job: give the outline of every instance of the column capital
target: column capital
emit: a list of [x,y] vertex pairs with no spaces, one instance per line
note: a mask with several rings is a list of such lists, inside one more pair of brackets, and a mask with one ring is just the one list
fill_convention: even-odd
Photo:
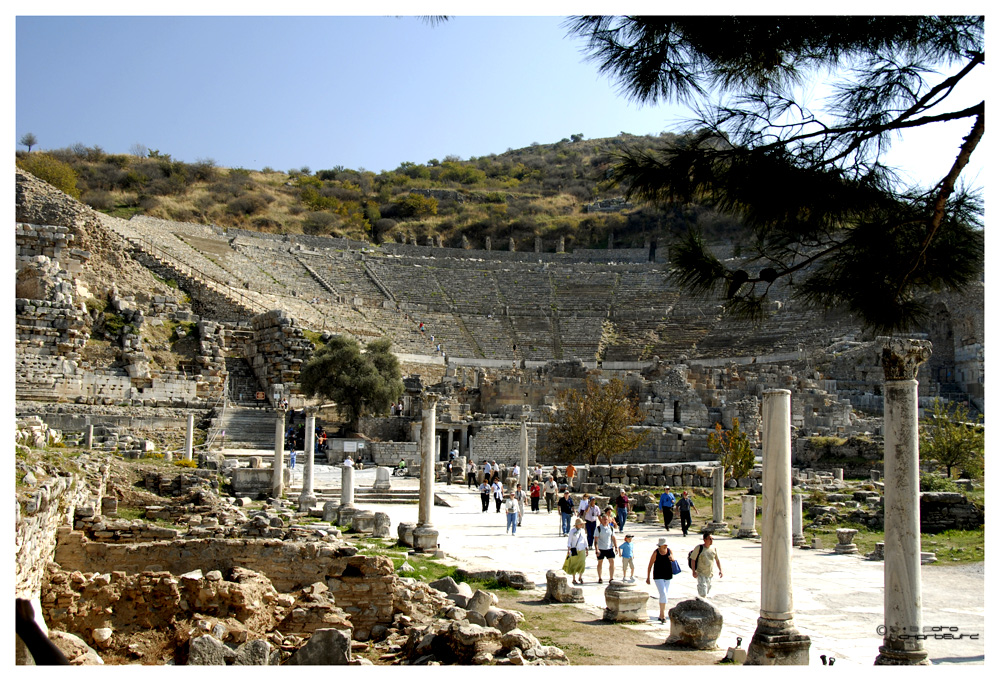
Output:
[[884,372],[885,380],[911,380],[916,378],[919,366],[928,360],[932,353],[932,343],[927,340],[921,340],[881,336],[876,339],[876,343],[880,350],[880,359]]

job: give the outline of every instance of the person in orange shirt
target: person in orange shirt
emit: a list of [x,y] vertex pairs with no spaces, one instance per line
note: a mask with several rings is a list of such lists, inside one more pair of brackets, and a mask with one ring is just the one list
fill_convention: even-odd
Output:
[[569,489],[573,490],[573,479],[576,473],[576,469],[571,462],[566,469],[566,476],[568,480],[568,485]]

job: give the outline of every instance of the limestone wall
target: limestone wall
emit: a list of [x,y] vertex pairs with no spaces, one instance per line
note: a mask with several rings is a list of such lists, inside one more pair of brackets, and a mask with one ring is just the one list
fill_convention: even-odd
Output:
[[80,474],[40,476],[35,484],[18,489],[15,518],[15,592],[17,596],[27,598],[39,596],[47,564],[54,559],[58,529],[73,522],[74,513],[80,508],[99,508],[108,477],[109,468],[88,456],[77,458],[81,468]]
[[354,556],[355,548],[319,542],[286,542],[275,539],[187,539],[127,544],[109,544],[88,540],[82,532],[65,532],[56,550],[55,560],[65,571],[102,572],[113,570],[135,573],[149,570],[166,571],[179,575],[198,569],[227,571],[233,567],[242,567],[266,574],[279,591],[286,592],[343,575],[364,577],[373,574],[392,574],[391,561],[384,557],[370,556]]
[[[469,436],[469,457],[478,462],[488,460],[511,467],[520,462],[520,424],[487,425],[480,427],[477,433]],[[536,442],[538,431],[534,426],[528,425],[528,468],[535,466],[536,456]]]
[[281,310],[273,310],[252,318],[253,339],[244,346],[245,357],[253,369],[260,384],[266,387],[266,393],[269,399],[273,392],[273,386],[282,384],[285,395],[298,395],[297,383],[301,367],[313,354],[313,344],[303,335],[302,330],[288,314]]
[[920,514],[921,532],[930,533],[937,533],[952,529],[975,529],[980,527],[984,524],[985,516],[984,510],[969,502],[965,496],[959,493],[941,492],[923,492],[920,496]]
[[420,457],[419,444],[415,442],[372,442],[367,444],[366,450],[372,457],[376,465],[380,466],[395,467],[401,459],[406,460],[411,471],[419,471],[420,465]]

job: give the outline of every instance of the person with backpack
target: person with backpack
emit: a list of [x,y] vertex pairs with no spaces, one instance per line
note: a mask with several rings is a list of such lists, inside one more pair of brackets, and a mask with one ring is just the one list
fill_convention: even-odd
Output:
[[667,596],[673,575],[672,564],[674,557],[665,537],[660,537],[657,541],[657,548],[652,554],[647,567],[647,574],[646,583],[650,584],[650,572],[659,594],[659,620],[661,624],[666,622],[666,610]]
[[711,588],[714,569],[713,562],[719,567],[719,577],[722,578],[723,573],[717,551],[713,546],[713,539],[710,531],[706,531],[702,533],[704,543],[697,547],[689,554],[688,559],[689,566],[692,570],[692,574],[698,581],[697,585],[698,595],[704,598],[708,596]]
[[514,496],[518,507],[517,526],[521,526],[524,513],[524,505],[527,494],[523,490],[521,484],[517,484]]
[[661,494],[659,501],[659,507],[663,516],[665,531],[669,531],[669,526],[673,518],[673,511],[675,503],[675,497],[670,491],[670,487],[666,485],[664,493]]

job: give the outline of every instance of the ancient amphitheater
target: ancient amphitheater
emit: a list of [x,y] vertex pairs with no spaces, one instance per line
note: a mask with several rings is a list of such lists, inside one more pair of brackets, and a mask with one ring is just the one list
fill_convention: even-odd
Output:
[[[53,436],[79,442],[86,436],[93,450],[134,457],[149,450],[182,452],[188,415],[192,413],[205,442],[197,447],[202,464],[213,471],[246,468],[249,460],[234,449],[266,450],[275,446],[274,403],[287,399],[293,412],[312,405],[297,390],[298,371],[321,333],[348,334],[364,341],[389,336],[406,375],[444,387],[435,422],[441,458],[455,446],[463,457],[515,465],[520,454],[519,423],[528,420],[531,463],[553,464],[541,456],[547,419],[559,390],[580,385],[588,372],[622,377],[640,397],[648,439],[616,465],[590,467],[589,491],[607,495],[606,486],[711,485],[710,473],[696,464],[709,458],[704,438],[715,423],[738,417],[752,433],[758,432],[761,394],[768,388],[792,389],[792,427],[801,435],[881,435],[882,373],[874,343],[849,317],[810,310],[779,289],[770,317],[759,328],[722,318],[718,301],[683,293],[670,283],[663,248],[562,252],[561,245],[538,240],[533,252],[390,243],[379,246],[333,238],[269,234],[136,217],[127,221],[96,213],[19,170],[17,174],[16,390],[19,437],[26,444],[48,444]],[[100,518],[108,470],[88,463],[78,488],[46,487],[18,517],[18,593],[37,596],[44,584],[60,593],[60,604],[43,603],[47,616],[67,617],[61,605],[82,597],[49,573],[59,534],[66,546],[104,540],[126,544],[163,539],[112,527]],[[939,396],[967,401],[982,412],[984,339],[983,286],[958,294],[936,296],[931,323],[910,335],[932,340],[935,352],[919,373],[922,405]],[[315,580],[342,586],[347,562],[361,580],[376,580],[386,596],[369,612],[354,594],[338,592],[358,639],[385,637],[385,627],[399,619],[392,602],[393,577],[378,560],[351,563],[352,552],[332,549],[317,560]],[[402,416],[365,419],[361,433],[332,441],[327,462],[336,463],[364,442],[364,460],[385,466],[404,458],[419,466],[419,404],[408,395]],[[281,566],[309,548],[269,545],[267,558],[247,556],[239,559],[267,573],[281,592],[309,585],[282,575]],[[202,524],[173,539],[211,541],[203,537],[317,538],[286,529],[270,535],[250,520],[241,533]],[[134,568],[122,590],[168,589],[138,554],[108,548],[108,556]],[[345,624],[340,615],[309,613],[312,628]],[[58,528],[68,506],[76,515],[74,538]],[[270,490],[268,479],[234,491],[247,497]],[[189,494],[186,480],[149,483]],[[103,571],[88,555],[78,568],[82,573]],[[411,597],[433,605],[437,596],[413,589]],[[268,591],[249,577],[241,589]],[[92,575],[79,588],[98,588]],[[332,425],[336,412],[319,412]]]

